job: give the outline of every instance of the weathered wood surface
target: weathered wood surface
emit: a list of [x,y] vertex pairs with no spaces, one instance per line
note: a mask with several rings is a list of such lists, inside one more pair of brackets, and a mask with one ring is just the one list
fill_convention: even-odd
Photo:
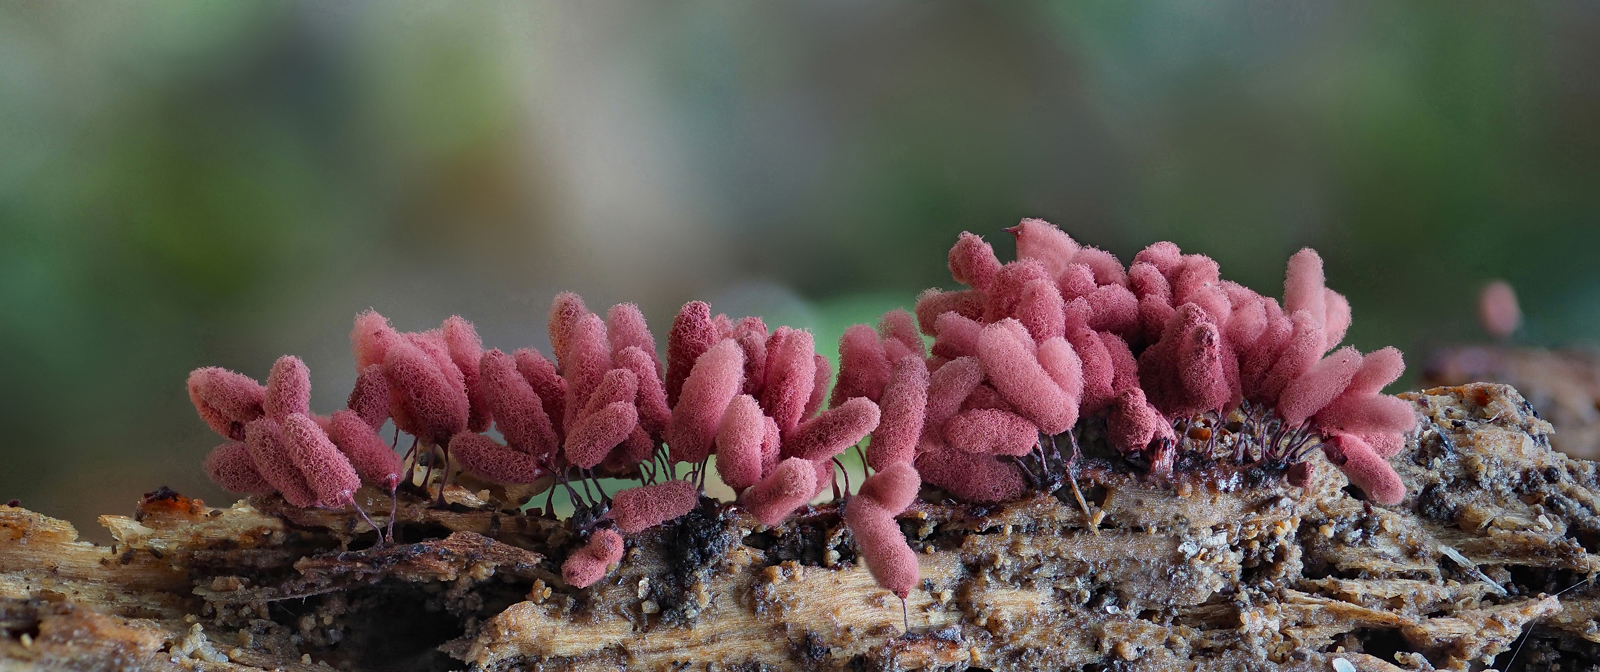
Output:
[[[1515,667],[1580,670],[1600,663],[1600,590],[1579,581],[1600,570],[1600,524],[1596,466],[1549,450],[1549,428],[1510,387],[1474,385],[1410,395],[1426,419],[1395,463],[1410,492],[1399,507],[1374,507],[1348,494],[1343,477],[1323,464],[1304,490],[1246,470],[1207,470],[1162,481],[1093,461],[1077,474],[1094,514],[1045,495],[993,509],[937,502],[931,491],[900,519],[921,558],[922,584],[905,604],[873,584],[833,506],[818,507],[779,528],[765,529],[734,507],[709,503],[678,523],[631,538],[625,559],[601,583],[581,591],[563,585],[557,569],[576,540],[565,523],[490,508],[470,492],[453,490],[448,509],[403,498],[397,518],[399,544],[373,547],[374,534],[349,513],[295,510],[269,498],[217,509],[166,492],[146,499],[135,518],[103,517],[118,543],[107,548],[77,542],[69,525],[19,508],[0,510],[0,669],[483,669],[848,669],[1329,670],[1335,657],[1364,670],[1455,669],[1506,663],[1523,634],[1532,631]],[[384,525],[388,498],[364,491],[364,506]]]

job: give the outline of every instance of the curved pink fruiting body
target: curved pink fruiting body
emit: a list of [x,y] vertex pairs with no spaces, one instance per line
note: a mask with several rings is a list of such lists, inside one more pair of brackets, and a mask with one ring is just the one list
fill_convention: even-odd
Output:
[[624,368],[608,370],[602,377],[600,383],[591,394],[579,418],[589,416],[614,403],[635,404],[637,398],[638,378],[632,371]]
[[1058,434],[1069,429],[1076,420],[1077,400],[1069,397],[1045,371],[1034,354],[1029,351],[1030,342],[1023,342],[1007,325],[1016,321],[1008,319],[985,327],[979,338],[979,357],[989,380],[1008,402],[1047,434]]
[[1378,394],[1383,388],[1397,380],[1403,374],[1405,367],[1402,353],[1396,348],[1389,346],[1364,356],[1361,361],[1361,365],[1351,380],[1347,390],[1348,394]]
[[375,311],[369,309],[356,316],[350,338],[358,369],[364,369],[375,364],[382,364],[386,357],[387,349],[399,336],[386,319]]
[[531,484],[550,474],[534,456],[503,446],[486,436],[462,430],[449,441],[449,449],[452,460],[458,462],[468,474],[487,481],[510,484]]
[[929,289],[919,294],[915,304],[915,313],[920,331],[928,335],[935,334],[934,324],[938,316],[952,312],[970,319],[977,320],[982,318],[987,300],[984,292],[977,290],[966,290],[946,292],[935,289]]
[[479,379],[485,401],[497,427],[508,443],[516,450],[540,457],[553,453],[559,441],[541,399],[519,372],[513,357],[495,349],[483,354],[479,367]]
[[[813,381],[808,398],[803,410],[802,417],[812,417],[820,410],[829,387],[832,376],[831,363],[826,357],[820,354],[813,354]],[[897,340],[888,342],[898,345]]]
[[1011,411],[1015,410],[990,384],[979,384],[961,404],[960,410],[965,411],[977,409],[993,409]]
[[651,435],[660,435],[670,418],[670,410],[667,403],[663,382],[653,368],[654,357],[636,346],[630,346],[623,349],[614,356],[617,366],[632,372],[637,382],[637,396],[636,401],[641,425]]
[[740,346],[744,353],[745,368],[743,393],[759,398],[764,388],[766,363],[767,359],[766,345],[769,333],[765,324],[760,317],[750,316],[741,319],[735,323],[732,337]]
[[878,334],[865,324],[857,324],[848,327],[839,340],[840,369],[837,383],[833,389],[829,405],[835,407],[852,397],[865,397],[873,401],[879,400],[890,377],[891,364],[884,353],[883,344]]
[[752,486],[761,479],[763,470],[762,448],[766,433],[766,420],[757,401],[749,395],[738,395],[729,403],[715,437],[717,452],[716,468],[723,482],[736,491]]
[[910,462],[900,462],[889,465],[866,479],[861,485],[857,493],[857,497],[870,500],[892,514],[896,514],[906,509],[917,496],[921,485],[921,478]]
[[761,446],[761,473],[762,477],[769,475],[774,471],[782,459],[781,450],[781,433],[773,419],[763,415],[763,434]]
[[734,341],[726,340],[718,343],[700,357],[682,386],[681,395],[673,410],[664,434],[673,461],[698,462],[708,457],[719,424],[729,403],[741,390],[743,370],[742,351]]
[[316,505],[328,508],[339,507],[350,503],[353,494],[360,486],[359,477],[349,462],[314,421],[304,414],[292,413],[285,416],[279,423],[283,444],[292,462],[299,468],[316,500]]
[[1379,456],[1369,444],[1354,435],[1337,435],[1329,442],[1322,444],[1330,460],[1345,474],[1352,484],[1358,487],[1373,500],[1383,505],[1396,505],[1404,499],[1405,485],[1387,460]]
[[987,291],[987,302],[982,321],[991,323],[1017,314],[1023,298],[1024,289],[1032,282],[1054,283],[1054,280],[1039,262],[1031,260],[1017,260],[1000,267]]
[[1263,381],[1291,336],[1294,328],[1292,320],[1285,316],[1275,300],[1263,297],[1262,302],[1265,313],[1265,325],[1261,334],[1244,352],[1240,364],[1240,378],[1243,394],[1246,398],[1259,399],[1263,396],[1260,392]]
[[633,431],[639,419],[635,407],[631,402],[619,401],[607,405],[577,420],[569,431],[565,441],[564,453],[572,465],[587,469],[599,465],[615,447],[624,442]]
[[362,369],[358,374],[353,388],[347,400],[347,408],[353,411],[375,430],[381,427],[389,417],[391,395],[388,382],[381,364],[373,364]]
[[1502,280],[1496,280],[1484,286],[1479,295],[1478,314],[1480,324],[1486,333],[1498,340],[1506,340],[1521,324],[1521,314],[1516,295],[1510,284]]
[[760,401],[768,416],[773,417],[782,431],[787,432],[797,426],[802,418],[816,381],[816,365],[813,338],[809,332],[780,326],[770,337],[767,346],[768,358],[764,388]]
[[567,393],[567,382],[557,374],[554,364],[534,350],[524,348],[516,350],[512,355],[519,373],[528,383],[539,398],[553,429],[558,437],[564,436],[565,427],[560,424],[565,416],[565,401]]
[[1133,260],[1135,264],[1143,263],[1149,264],[1157,269],[1164,275],[1171,275],[1176,272],[1182,261],[1182,253],[1180,248],[1175,244],[1169,241],[1159,241],[1148,246],[1136,254]]
[[1177,416],[1186,416],[1205,411],[1222,410],[1230,396],[1225,368],[1223,364],[1224,350],[1219,331],[1214,323],[1202,322],[1184,334],[1177,350],[1175,364],[1182,392],[1179,402],[1166,410]]
[[609,452],[601,464],[602,469],[614,472],[628,471],[632,467],[652,457],[657,445],[655,438],[645,431],[643,427],[636,424],[621,444]]
[[226,438],[243,441],[245,435],[245,425],[264,415],[263,404],[266,390],[252,378],[220,367],[205,367],[192,371],[187,381],[187,387],[190,399],[203,421],[216,432]]
[[566,350],[557,352],[562,377],[567,381],[567,395],[564,411],[563,425],[570,434],[574,425],[582,416],[590,397],[599,386],[606,373],[611,370],[611,354],[604,323],[597,315],[586,313],[577,318],[567,333]]
[[949,252],[948,259],[949,270],[956,281],[973,288],[987,291],[1001,267],[991,245],[978,236],[969,232],[963,232]]
[[1315,415],[1316,421],[1324,430],[1363,435],[1378,434],[1403,434],[1414,428],[1418,421],[1413,404],[1393,396],[1370,394],[1345,394],[1338,397]]
[[434,445],[443,445],[454,434],[467,428],[468,401],[465,395],[423,350],[408,342],[397,341],[387,349],[384,366],[394,399],[393,416],[397,427]]
[[1111,360],[1113,376],[1112,381],[1112,388],[1114,393],[1119,394],[1124,391],[1139,386],[1137,363],[1126,340],[1116,335],[1105,332],[1097,332],[1101,344],[1106,348]]
[[920,578],[916,555],[910,548],[892,514],[871,500],[857,497],[845,506],[845,521],[855,538],[870,572],[879,585],[903,599],[907,598]]
[[935,321],[936,340],[933,349],[933,354],[951,359],[976,355],[978,338],[984,326],[982,323],[953,312],[948,312],[938,317]]
[[[1220,266],[1207,255],[1193,254],[1183,256],[1172,278],[1172,302],[1177,305],[1194,301],[1193,295],[1208,286],[1214,285],[1220,281]],[[1213,312],[1213,318],[1217,317]]]
[[1294,331],[1278,355],[1277,359],[1263,378],[1257,394],[1263,401],[1275,404],[1284,389],[1290,381],[1307,371],[1318,359],[1323,351],[1324,338],[1318,321],[1307,311],[1300,311],[1293,314]]
[[699,501],[699,490],[690,482],[678,480],[670,480],[659,484],[635,487],[618,492],[613,499],[613,505],[607,515],[617,522],[618,529],[625,533],[633,534],[685,515],[696,507]]
[[925,435],[929,429],[936,430],[959,411],[963,403],[984,381],[983,366],[976,357],[963,357],[952,360],[931,373],[929,379],[927,407],[923,423]]
[[1064,305],[1060,292],[1053,280],[1039,279],[1028,282],[1022,290],[1014,315],[1036,342],[1063,335],[1065,326]]
[[968,453],[939,445],[931,445],[919,455],[914,464],[923,481],[941,488],[965,501],[984,504],[1001,502],[1017,498],[1024,490],[1025,484],[1019,469],[1014,465],[1001,462],[993,456]]
[[1345,347],[1333,353],[1314,364],[1307,371],[1290,382],[1280,396],[1276,410],[1290,427],[1298,426],[1331,402],[1344,391],[1360,366],[1363,357],[1352,347]]
[[204,470],[212,481],[230,492],[245,494],[270,494],[276,490],[257,470],[245,444],[238,442],[230,442],[215,447],[208,455],[204,462]]
[[809,501],[818,487],[817,468],[811,461],[791,457],[783,460],[757,484],[742,493],[739,500],[764,526],[776,525],[791,513]]
[[691,301],[683,305],[675,318],[668,336],[667,368],[664,382],[669,406],[676,407],[681,390],[700,357],[714,346],[720,338],[712,322],[709,305],[700,301]]
[[462,374],[469,405],[468,429],[477,432],[487,431],[493,419],[483,395],[479,381],[479,361],[483,354],[482,342],[472,323],[457,315],[452,315],[443,322],[440,329],[451,362]]
[[1006,411],[994,409],[974,409],[960,413],[945,423],[941,433],[947,445],[966,452],[995,455],[1021,456],[1030,452],[1038,442],[1039,432],[1037,426],[1020,416]]
[[[1072,424],[1077,423],[1078,411],[1086,385],[1083,363],[1078,353],[1068,341],[1061,337],[1054,337],[1041,343],[1037,350],[1037,357],[1040,365],[1069,401],[1068,415]],[[1115,372],[1109,370],[1109,355],[1107,352],[1107,374]]]
[[909,462],[914,458],[916,446],[923,429],[928,402],[930,375],[924,360],[914,355],[907,355],[896,362],[879,404],[880,419],[866,451],[866,464],[879,471],[901,462]]
[[880,418],[880,409],[875,403],[861,397],[848,400],[836,408],[827,411],[801,424],[784,437],[782,453],[785,457],[798,457],[812,461],[826,460],[856,444],[878,426]]
[[308,368],[300,358],[290,355],[284,355],[275,362],[269,374],[263,399],[263,409],[266,415],[280,421],[286,416],[292,413],[309,414],[311,387]]
[[1148,402],[1142,389],[1136,387],[1120,393],[1111,405],[1107,421],[1108,438],[1113,446],[1125,453],[1132,453],[1144,450],[1156,438],[1173,436],[1170,423]]
[[[913,314],[903,309],[895,309],[887,312],[881,317],[877,326],[878,332],[885,341],[892,341],[904,346],[906,350],[919,356],[926,356],[926,345],[918,332],[917,319]],[[898,361],[899,357],[891,357],[889,361]]]
[[1111,284],[1099,287],[1085,298],[1093,309],[1093,316],[1089,323],[1090,328],[1100,331],[1107,331],[1122,335],[1131,335],[1137,333],[1139,326],[1139,301],[1127,288],[1117,284]]
[[1016,237],[1017,258],[1038,260],[1053,277],[1059,277],[1072,262],[1080,249],[1080,245],[1066,233],[1054,225],[1041,219],[1025,218],[1017,226],[1005,229]]
[[[655,340],[648,328],[645,318],[637,305],[632,303],[621,303],[611,307],[607,314],[606,326],[611,351],[615,357],[629,347],[635,347],[647,356],[652,366],[652,376],[660,380],[662,374],[661,367],[658,359]],[[616,366],[622,366],[621,360],[612,362]]]
[[548,315],[547,330],[552,351],[557,360],[561,360],[567,356],[565,351],[570,339],[570,333],[579,318],[590,313],[580,296],[571,292],[561,292],[553,298],[551,308]]
[[361,478],[369,483],[391,488],[400,481],[404,466],[389,444],[383,441],[374,428],[353,411],[347,409],[335,412],[330,419],[327,431],[332,442],[345,457]]
[[1325,310],[1324,329],[1325,338],[1324,351],[1331,350],[1341,343],[1351,323],[1351,308],[1347,298],[1331,289],[1325,289]]
[[290,457],[277,421],[264,417],[248,423],[245,430],[246,435],[245,444],[257,472],[292,505],[299,507],[308,507],[316,505],[317,499],[297,465]]
[[601,580],[612,565],[620,561],[624,553],[625,544],[621,536],[615,531],[608,529],[599,529],[594,532],[585,546],[569,556],[562,566],[562,578],[570,585],[576,588],[585,588]]
[[1322,258],[1311,248],[1303,248],[1291,257],[1288,262],[1285,276],[1283,306],[1284,312],[1291,315],[1302,310],[1309,313],[1317,327],[1321,327],[1325,322],[1326,308],[1325,281]]

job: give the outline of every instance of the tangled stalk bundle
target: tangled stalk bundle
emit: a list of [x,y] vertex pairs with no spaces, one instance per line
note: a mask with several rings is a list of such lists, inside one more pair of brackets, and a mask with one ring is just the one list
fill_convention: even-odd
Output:
[[[548,322],[554,361],[532,349],[485,351],[471,323],[453,316],[436,329],[403,334],[371,310],[357,316],[351,338],[359,374],[346,408],[324,417],[310,412],[308,370],[295,356],[278,359],[265,384],[219,367],[193,371],[189,393],[202,419],[227,440],[205,460],[209,476],[234,493],[277,494],[298,507],[346,508],[362,482],[384,489],[427,487],[436,468],[442,484],[461,474],[499,484],[541,484],[565,491],[579,510],[572,523],[587,543],[569,555],[561,574],[571,586],[591,586],[622,558],[626,537],[680,517],[700,505],[711,468],[761,524],[775,525],[831,488],[836,498],[847,495],[844,518],[878,584],[904,599],[918,580],[917,561],[895,520],[930,484],[954,499],[985,504],[1015,499],[1033,490],[1077,492],[1074,469],[1091,443],[1156,478],[1215,464],[1257,468],[1302,486],[1311,474],[1306,457],[1318,448],[1372,501],[1397,504],[1405,488],[1387,461],[1417,421],[1408,403],[1380,393],[1405,367],[1394,347],[1366,354],[1340,345],[1352,315],[1345,297],[1325,287],[1321,258],[1308,248],[1289,259],[1282,302],[1220,278],[1217,262],[1163,241],[1140,251],[1127,268],[1109,252],[1081,245],[1053,225],[1031,218],[1008,230],[1017,238],[1018,259],[1004,264],[981,237],[964,232],[949,253],[949,269],[962,291],[929,290],[916,299],[915,314],[892,310],[876,326],[854,325],[839,340],[837,381],[809,332],[715,314],[699,300],[682,306],[668,333],[664,362],[637,306],[619,303],[601,318],[570,292],[555,297]],[[839,455],[864,441],[867,476],[853,495],[838,486]],[[639,485],[607,494],[601,476],[638,480]],[[413,437],[403,458],[398,451],[402,432]],[[394,436],[385,442],[379,432],[392,420]]]

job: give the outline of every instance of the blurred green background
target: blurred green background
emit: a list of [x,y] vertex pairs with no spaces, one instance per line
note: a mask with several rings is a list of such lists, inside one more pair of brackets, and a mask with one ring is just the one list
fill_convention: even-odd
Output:
[[453,312],[475,320],[490,347],[545,346],[543,313],[556,290],[577,289],[595,306],[636,300],[661,332],[681,301],[704,297],[720,310],[816,329],[819,341],[948,280],[943,253],[963,228],[987,235],[1009,260],[1013,245],[1000,228],[1037,215],[1124,257],[1160,238],[1218,258],[1227,276],[1276,295],[1287,255],[1310,244],[1326,257],[1330,285],[1350,296],[1356,317],[1350,341],[1364,349],[1400,344],[1418,367],[1429,347],[1476,338],[1474,293],[1486,278],[1507,277],[1522,293],[1526,342],[1592,341],[1600,315],[1600,5],[1591,2],[1425,3],[1294,1],[996,3],[824,1],[787,3],[27,2],[0,4],[0,421],[7,427],[0,493],[101,537],[93,516],[130,511],[139,494],[163,484],[216,502],[228,499],[201,475],[199,460],[218,441],[192,413],[182,384],[189,369],[215,363],[262,378],[277,354],[298,353],[312,366],[318,410],[337,408],[355,375],[346,339],[352,315],[371,305],[406,329],[428,328]]

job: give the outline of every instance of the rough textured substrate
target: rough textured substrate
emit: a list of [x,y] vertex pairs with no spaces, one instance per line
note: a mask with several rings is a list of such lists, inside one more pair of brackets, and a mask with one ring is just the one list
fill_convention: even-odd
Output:
[[[373,534],[349,515],[289,509],[273,498],[216,510],[168,492],[148,497],[135,518],[103,517],[120,542],[112,549],[76,542],[70,525],[20,509],[0,510],[0,669],[484,669],[1020,669],[1147,670],[1331,669],[1331,658],[1344,658],[1364,670],[1503,667],[1521,643],[1514,669],[1586,670],[1600,663],[1600,589],[1577,583],[1600,568],[1596,466],[1549,450],[1549,428],[1509,386],[1474,385],[1410,394],[1426,419],[1395,463],[1410,491],[1398,507],[1372,506],[1347,493],[1343,477],[1323,463],[1305,490],[1249,470],[1209,469],[1161,482],[1095,461],[1078,474],[1095,516],[1046,496],[991,509],[920,501],[901,523],[921,555],[924,581],[905,606],[912,633],[903,636],[901,602],[874,586],[832,507],[821,507],[778,529],[761,529],[736,509],[707,504],[682,522],[633,538],[623,562],[600,585],[575,591],[559,581],[559,561],[575,541],[564,523],[483,508],[473,494],[457,490],[445,510],[402,499],[399,544],[371,549]],[[369,493],[368,511],[387,512],[388,499]]]

